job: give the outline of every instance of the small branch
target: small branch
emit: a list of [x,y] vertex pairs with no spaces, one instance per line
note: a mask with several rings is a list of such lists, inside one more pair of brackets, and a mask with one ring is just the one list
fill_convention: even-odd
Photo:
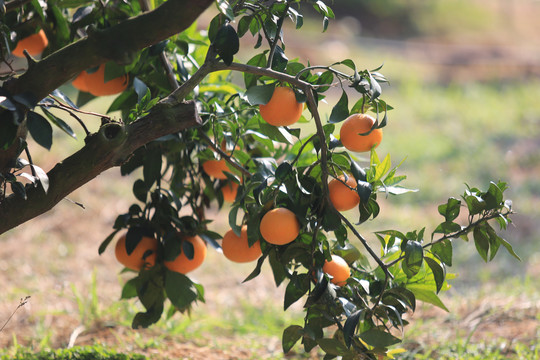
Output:
[[31,296],[26,296],[25,298],[21,298],[20,301],[19,305],[17,307],[8,318],[0,329],[0,332],[2,332],[5,327],[9,322],[18,310],[22,307],[29,301],[30,297]]
[[233,160],[231,156],[226,153],[213,143],[213,142],[206,134],[201,132],[200,134],[204,141],[216,152],[220,154],[220,156],[233,166],[236,169],[241,172],[244,176],[249,177],[252,175],[249,171]]
[[282,16],[278,19],[276,33],[276,35],[271,44],[267,63],[267,67],[270,68],[272,67],[273,59],[279,39],[281,38],[280,34],[282,29],[283,23],[289,9],[290,5],[291,4],[287,3]]

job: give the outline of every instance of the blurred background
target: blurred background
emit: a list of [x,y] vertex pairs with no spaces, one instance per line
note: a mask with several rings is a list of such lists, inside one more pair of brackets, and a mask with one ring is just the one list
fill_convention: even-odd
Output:
[[[445,313],[428,305],[420,308],[411,319],[413,325],[404,332],[410,359],[430,358],[430,348],[444,348],[463,360],[476,351],[488,358],[486,351],[504,353],[507,358],[535,358],[520,355],[520,345],[530,350],[538,343],[540,332],[540,288],[540,179],[540,22],[540,2],[531,0],[376,0],[340,0],[331,6],[337,16],[323,35],[321,19],[306,5],[302,5],[306,15],[304,26],[299,32],[286,22],[285,37],[287,57],[314,64],[329,64],[349,58],[361,68],[373,69],[383,64],[381,71],[391,82],[383,87],[382,98],[392,106],[382,144],[377,150],[381,158],[390,153],[394,166],[406,159],[398,172],[408,176],[403,185],[420,191],[381,200],[381,215],[361,227],[361,232],[369,238],[372,232],[391,228],[403,231],[425,228],[428,235],[441,220],[436,208],[451,196],[459,197],[468,185],[487,190],[490,181],[507,181],[510,187],[505,194],[515,205],[514,225],[501,234],[523,260],[519,263],[502,248],[492,263],[484,264],[472,243],[455,240],[455,265],[448,271],[458,274],[452,289],[440,296],[452,313]],[[111,250],[99,257],[97,247],[110,232],[116,215],[126,211],[134,199],[130,192],[133,179],[120,177],[118,169],[109,170],[68,198],[85,204],[85,211],[66,199],[46,214],[0,237],[0,324],[15,309],[20,298],[31,294],[31,302],[23,307],[0,334],[0,347],[12,352],[15,346],[46,347],[66,347],[75,328],[84,327],[75,344],[101,343],[158,357],[162,354],[189,358],[244,359],[281,358],[280,332],[290,323],[302,323],[301,306],[282,312],[282,288],[276,289],[267,267],[262,276],[246,284],[241,284],[254,265],[233,266],[212,250],[208,262],[192,275],[205,286],[207,303],[195,308],[191,317],[178,316],[148,331],[130,332],[129,321],[140,306],[133,302],[118,302],[122,284],[130,275],[122,274]],[[46,170],[82,145],[82,133],[77,143],[57,131],[52,151],[34,155],[34,161]],[[215,213],[216,232],[227,229],[226,209]],[[112,98],[86,105],[94,111],[105,112]],[[338,91],[329,96],[325,117],[340,95]],[[249,59],[240,49],[239,61]],[[72,87],[65,85],[64,92],[74,94]],[[205,20],[217,12],[212,7]]]

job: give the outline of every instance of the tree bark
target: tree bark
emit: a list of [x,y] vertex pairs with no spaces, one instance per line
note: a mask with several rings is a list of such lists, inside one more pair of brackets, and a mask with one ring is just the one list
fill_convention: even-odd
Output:
[[109,123],[101,127],[98,132],[87,137],[85,146],[81,149],[58,164],[48,172],[49,187],[46,193],[40,185],[36,186],[28,185],[26,190],[27,194],[26,200],[13,194],[6,198],[0,205],[0,235],[5,232],[49,210],[70,193],[88,182],[107,169],[120,165],[138,148],[159,137],[199,125],[201,121],[194,101],[178,103],[162,101],[155,106],[148,115],[126,126],[120,123]]

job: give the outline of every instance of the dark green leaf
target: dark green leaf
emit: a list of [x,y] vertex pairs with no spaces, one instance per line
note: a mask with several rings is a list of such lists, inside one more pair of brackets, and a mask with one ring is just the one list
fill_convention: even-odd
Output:
[[446,239],[441,241],[434,243],[431,248],[432,253],[440,260],[445,264],[452,267],[452,260],[453,252],[452,243],[451,239]]
[[368,203],[373,189],[371,183],[364,181],[357,181],[357,186],[356,190],[360,197],[361,203],[364,204]]
[[198,293],[194,287],[192,282],[186,275],[182,274],[172,271],[167,270],[165,277],[165,289],[167,296],[173,305],[180,310],[187,308],[193,302],[198,299]]
[[445,217],[445,221],[450,222],[457,218],[460,212],[461,201],[459,199],[453,198],[449,198],[446,204],[441,205],[438,207],[438,211],[441,215]]
[[136,277],[127,281],[124,285],[122,289],[121,295],[121,299],[129,299],[133,298],[137,296],[137,288],[139,285],[139,279],[140,278]]
[[140,103],[145,96],[149,93],[149,90],[146,84],[141,80],[137,77],[134,77],[133,82],[133,88],[134,90],[137,95],[137,102]]
[[110,243],[113,239],[116,234],[118,233],[119,229],[116,229],[101,243],[98,249],[98,254],[101,255],[106,249]]
[[353,313],[346,319],[343,329],[344,338],[346,346],[350,348],[352,340],[355,334],[356,328],[360,320],[363,320],[364,314],[365,316],[366,309],[360,309]]
[[444,283],[445,279],[445,272],[444,265],[440,264],[435,260],[429,257],[425,257],[424,259],[432,271],[436,286],[436,292],[439,293]]
[[272,58],[272,69],[279,72],[282,72],[286,69],[288,61],[289,61],[284,52],[282,48],[278,46],[276,46],[275,51]]
[[133,187],[133,193],[138,200],[144,203],[144,201],[145,203],[147,198],[148,188],[145,183],[142,179],[139,179],[134,182]]
[[424,257],[423,248],[420,242],[416,241],[407,241],[405,248],[404,255],[404,259],[402,263],[402,268],[408,278],[410,278],[417,274],[420,270]]
[[483,228],[482,226],[476,226],[473,231],[473,235],[476,248],[478,252],[482,258],[486,262],[488,261],[489,243],[489,237],[487,233]]
[[406,288],[413,293],[417,300],[429,303],[438,307],[448,312],[450,311],[447,308],[442,302],[435,292],[429,289],[427,286],[423,285],[408,284]]
[[151,186],[161,178],[161,173],[162,161],[161,150],[157,147],[149,149],[146,152],[144,160],[143,175],[144,181],[147,188],[151,188]]
[[385,331],[381,329],[377,328],[372,328],[360,334],[360,338],[369,345],[373,346],[377,348],[383,348],[391,346],[401,342],[400,339]]
[[293,275],[286,288],[284,298],[284,310],[287,310],[291,305],[297,301],[306,294],[309,289],[309,279],[308,274],[293,274]]
[[269,84],[267,85],[253,86],[247,89],[245,94],[248,100],[251,105],[259,105],[268,103],[272,97],[275,88],[275,84]]
[[238,35],[235,30],[229,23],[225,23],[220,27],[212,44],[213,48],[225,63],[227,65],[231,65],[234,56],[239,50],[239,39]]
[[[267,62],[265,53],[261,53],[256,55],[247,62],[248,65],[250,65],[258,67],[265,67]],[[259,76],[253,74],[249,74],[250,73],[244,73],[244,77],[245,87],[248,89],[256,85],[257,84],[257,80]],[[253,22],[257,24],[257,21]]]
[[27,196],[25,186],[20,182],[16,181],[10,183],[10,187],[12,191],[16,196],[20,197],[25,200],[27,199]]
[[336,123],[340,122],[344,120],[349,116],[348,101],[347,92],[343,91],[339,101],[336,104],[333,108],[329,118],[329,123]]
[[291,325],[283,331],[282,340],[282,347],[285,354],[289,352],[303,335],[303,330],[304,330],[301,326],[297,325]]
[[27,115],[27,121],[28,129],[33,139],[40,145],[49,150],[51,149],[53,139],[52,136],[52,128],[49,122],[41,115],[33,111],[29,111]]
[[70,126],[65,122],[64,121],[53,114],[44,107],[41,107],[41,109],[50,121],[66,133],[75,139],[77,138],[76,135]]
[[338,356],[348,353],[348,349],[346,345],[342,342],[339,340],[335,338],[321,338],[323,339],[318,339],[317,342],[323,351],[328,354]]

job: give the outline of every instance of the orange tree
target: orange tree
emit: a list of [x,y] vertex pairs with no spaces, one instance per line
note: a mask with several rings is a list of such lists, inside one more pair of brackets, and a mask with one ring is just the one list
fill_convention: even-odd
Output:
[[[282,335],[285,353],[300,341],[306,351],[319,345],[328,359],[342,355],[342,359],[384,357],[389,347],[400,342],[399,335],[407,323],[402,316],[422,301],[446,309],[437,294],[447,287],[447,267],[452,265],[453,241],[472,239],[483,261],[492,260],[501,246],[517,257],[510,246],[492,227],[507,228],[512,204],[502,196],[508,185],[492,181],[484,190],[468,186],[461,197],[452,197],[437,208],[443,220],[427,235],[425,228],[409,231],[387,230],[362,235],[362,224],[379,215],[378,198],[412,191],[400,185],[406,176],[398,174],[388,155],[381,159],[376,151],[391,108],[380,96],[387,80],[379,69],[365,70],[349,58],[330,65],[314,65],[288,58],[282,24],[290,20],[298,30],[303,26],[302,10],[312,6],[321,16],[324,31],[335,14],[323,0],[258,1],[254,0],[216,0],[213,17],[205,29],[200,31],[195,22],[214,0],[125,1],[49,0],[44,2],[16,0],[2,2],[2,44],[3,82],[0,95],[0,234],[54,207],[63,197],[111,167],[119,166],[122,174],[141,174],[133,183],[134,204],[116,219],[112,233],[99,247],[100,255],[115,238],[120,238],[115,251],[138,266],[122,292],[123,299],[138,298],[145,308],[133,318],[133,328],[151,326],[165,314],[188,311],[194,302],[204,301],[203,287],[185,275],[204,261],[207,247],[220,248],[222,235],[217,233],[206,210],[213,205],[227,212],[231,231],[227,236],[227,254],[237,241],[240,252],[255,252],[244,260],[258,259],[246,281],[258,276],[265,261],[270,264],[276,284],[285,286],[284,310],[302,299],[305,313],[304,324],[287,326]],[[52,124],[74,138],[73,126],[81,126],[86,134],[84,146],[46,172],[32,162],[27,136],[48,150],[52,145]],[[43,29],[49,41],[39,61],[25,51],[27,65],[23,70],[13,67],[10,52],[21,40]],[[97,95],[118,93],[108,112],[121,111],[121,120],[79,109]],[[352,197],[354,220],[335,209],[328,183],[346,197]],[[328,116],[323,116],[318,108],[330,87],[342,92]],[[239,50],[254,42],[252,57],[245,63],[234,61]],[[234,203],[225,209],[222,187],[235,185]],[[223,164],[217,178],[204,171],[203,164],[213,160]],[[91,133],[81,113],[95,117],[101,124]],[[76,101],[62,91],[72,80],[78,90]],[[310,123],[312,131],[299,130],[295,122]],[[339,134],[337,126],[348,118],[348,127]],[[152,246],[137,247],[145,238]]]

